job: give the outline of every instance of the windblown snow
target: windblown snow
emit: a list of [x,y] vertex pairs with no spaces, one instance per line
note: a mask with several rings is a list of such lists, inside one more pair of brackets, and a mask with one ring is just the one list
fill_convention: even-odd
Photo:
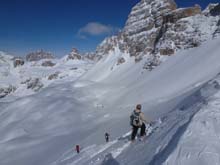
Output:
[[[220,92],[220,67],[219,63],[220,39],[216,39],[207,42],[199,47],[188,50],[181,51],[168,59],[155,69],[151,71],[143,70],[141,62],[134,65],[134,60],[130,58],[128,54],[115,50],[92,67],[92,63],[67,63],[57,62],[53,69],[44,69],[36,63],[34,67],[24,66],[12,72],[10,68],[10,63],[1,67],[1,84],[13,81],[11,74],[26,77],[32,76],[43,77],[44,88],[37,92],[31,92],[31,96],[25,94],[24,88],[18,86],[24,95],[12,94],[0,100],[0,165],[81,165],[96,164],[109,165],[140,164],[157,165],[161,164],[172,165],[182,165],[191,164],[195,165],[220,164],[220,134],[219,126],[220,112],[220,104],[219,100]],[[129,115],[137,103],[141,103],[145,114],[149,120],[153,121],[153,126],[148,128],[148,135],[145,141],[136,141],[133,145],[128,141],[130,136]],[[48,75],[52,74],[54,70],[60,71],[60,77],[47,84]],[[128,60],[124,65],[115,65],[114,58],[123,57]],[[106,144],[104,136],[105,131],[110,133],[110,142]],[[81,152],[77,154],[73,147],[78,144],[81,148]],[[74,66],[79,69],[70,69]]]

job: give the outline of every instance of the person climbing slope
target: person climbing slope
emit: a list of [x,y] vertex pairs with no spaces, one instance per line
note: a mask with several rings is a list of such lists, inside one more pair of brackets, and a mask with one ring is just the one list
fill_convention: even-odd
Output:
[[80,146],[78,145],[76,145],[75,149],[78,154],[80,153]]
[[130,123],[132,127],[131,141],[133,142],[135,140],[137,133],[140,127],[141,129],[140,136],[142,140],[143,138],[146,134],[145,129],[146,131],[146,127],[145,123],[149,123],[150,124],[150,122],[148,122],[145,118],[144,114],[141,110],[142,107],[141,104],[138,104],[136,107],[136,108],[132,113],[130,117]]
[[109,138],[110,134],[106,132],[105,134],[105,138],[106,142],[109,142]]

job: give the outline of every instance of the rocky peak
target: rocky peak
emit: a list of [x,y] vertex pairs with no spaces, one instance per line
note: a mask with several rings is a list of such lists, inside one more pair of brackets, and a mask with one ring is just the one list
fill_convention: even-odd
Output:
[[220,4],[217,4],[217,5],[213,7],[210,11],[210,14],[213,16],[220,16]]
[[73,48],[69,54],[68,53],[67,60],[81,60],[82,58],[82,57],[79,52],[76,48]]
[[204,15],[206,16],[210,16],[210,14],[211,16],[210,11],[218,5],[220,4],[216,3],[218,4],[214,3],[210,3],[203,12]]
[[184,8],[177,8],[176,3],[172,0],[142,0],[133,7],[129,15],[124,28],[120,31],[118,35],[107,38],[98,46],[95,53],[95,57],[99,57],[98,59],[111,54],[118,54],[120,60],[115,61],[115,65],[124,63],[123,56],[124,53],[134,57],[135,63],[143,60],[147,61],[144,68],[152,69],[163,61],[163,56],[169,56],[182,49],[187,49],[199,46],[204,41],[220,36],[220,8],[219,4],[210,4],[203,12],[198,4],[192,7]]
[[41,49],[40,51],[32,52],[27,55],[26,58],[27,61],[38,61],[44,59],[52,59],[55,57],[51,54],[53,53],[47,52],[45,52],[45,51]]
[[163,24],[163,20],[165,15],[166,15],[170,12],[176,9],[176,3],[172,0],[142,0],[142,1],[138,3],[135,7],[133,7],[127,21],[124,29],[123,30],[124,36],[129,48],[129,53],[133,56],[137,56],[141,53],[145,52],[146,53],[151,53],[154,49],[158,34],[160,33],[160,29]]
[[130,13],[126,22],[126,24],[123,31],[128,34],[131,35],[133,35],[141,32],[144,31],[152,29],[154,26],[155,25],[157,27],[161,25],[162,23],[162,16],[169,12],[176,9],[177,6],[176,5],[174,1],[170,0],[141,0],[137,5],[132,8],[131,13]]

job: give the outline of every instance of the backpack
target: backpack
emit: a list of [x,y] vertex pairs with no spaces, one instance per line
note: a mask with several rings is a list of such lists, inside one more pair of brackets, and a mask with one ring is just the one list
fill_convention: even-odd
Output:
[[141,121],[140,116],[140,112],[136,112],[134,110],[130,117],[130,125],[133,126],[140,126]]

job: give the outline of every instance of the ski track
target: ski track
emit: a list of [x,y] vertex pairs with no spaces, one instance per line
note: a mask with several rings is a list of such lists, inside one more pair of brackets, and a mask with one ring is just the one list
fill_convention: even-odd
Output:
[[[56,165],[65,165],[69,164],[73,165],[80,164],[88,164],[92,165],[95,164],[100,163],[107,153],[111,153],[115,159],[123,150],[124,150],[130,145],[130,141],[129,143],[128,139],[130,137],[131,131],[130,131],[124,135],[116,140],[108,142],[108,143],[97,146],[95,144],[82,149],[80,153],[81,154],[77,154],[72,150],[67,151],[66,153],[62,155],[60,159],[53,164]],[[117,148],[116,146],[117,144]]]
[[[93,165],[98,164],[102,162],[106,155],[110,153],[114,159],[118,157],[124,150],[130,146],[130,142],[129,140],[131,135],[131,131],[128,132],[115,140],[109,142],[98,146],[94,144],[85,148],[82,148],[80,154],[75,153],[75,152],[73,149],[69,150],[61,156],[61,158],[54,163],[52,164],[55,165],[67,165],[88,164]],[[147,127],[147,137],[150,136],[154,128],[150,127]]]
[[[79,154],[75,153],[75,151],[74,150],[70,150],[59,159],[61,160],[56,161],[55,164],[58,165],[63,165],[72,164],[70,165],[80,164],[86,161],[88,161],[92,159],[96,159],[95,163],[96,162],[100,160],[99,159],[97,156],[98,155],[105,152],[107,150],[115,144],[117,143],[117,140],[113,140],[115,141],[112,141],[103,145],[98,145],[100,146],[94,145],[96,144],[86,147],[87,148],[82,148],[80,153]],[[90,164],[94,164],[92,162],[92,160]]]

